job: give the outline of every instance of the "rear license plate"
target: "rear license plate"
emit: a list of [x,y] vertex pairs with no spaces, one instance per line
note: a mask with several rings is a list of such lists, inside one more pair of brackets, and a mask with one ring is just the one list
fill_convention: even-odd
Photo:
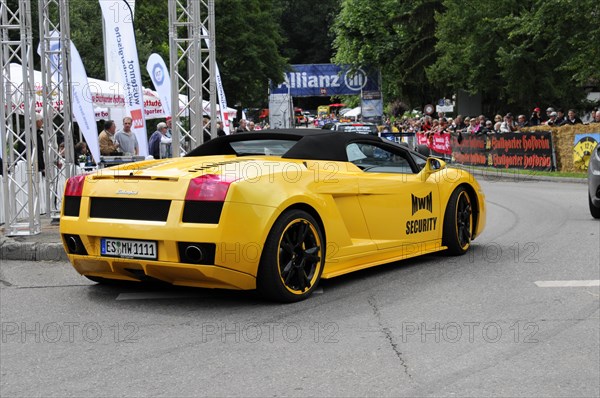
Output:
[[133,240],[106,238],[101,238],[101,255],[104,256],[128,258],[146,259],[157,260],[157,245],[156,241]]

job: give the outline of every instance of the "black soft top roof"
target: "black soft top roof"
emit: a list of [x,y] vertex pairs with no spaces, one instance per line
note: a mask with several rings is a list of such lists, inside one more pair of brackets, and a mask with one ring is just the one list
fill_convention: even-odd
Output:
[[278,129],[276,130],[262,130],[257,132],[233,134],[216,138],[209,141],[189,152],[185,157],[219,155],[236,155],[235,151],[230,144],[234,142],[258,140],[281,140],[298,141],[281,157],[292,159],[326,160],[337,161],[348,161],[346,150],[347,145],[353,142],[362,141],[382,142],[381,138],[362,134],[312,129]]

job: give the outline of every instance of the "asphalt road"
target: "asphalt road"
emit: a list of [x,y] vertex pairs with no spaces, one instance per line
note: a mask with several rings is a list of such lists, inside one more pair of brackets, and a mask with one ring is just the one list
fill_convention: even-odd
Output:
[[459,396],[598,397],[600,393],[600,348],[599,289],[596,282],[600,277],[600,222],[589,217],[585,185],[537,182],[482,182],[488,201],[488,226],[469,254],[455,259],[437,255],[382,266],[322,283],[318,293],[305,302],[289,305],[266,304],[252,293],[187,289],[145,290],[94,285],[63,263],[4,262],[0,270],[1,347],[0,354],[0,396],[75,396],[79,397],[128,396]]

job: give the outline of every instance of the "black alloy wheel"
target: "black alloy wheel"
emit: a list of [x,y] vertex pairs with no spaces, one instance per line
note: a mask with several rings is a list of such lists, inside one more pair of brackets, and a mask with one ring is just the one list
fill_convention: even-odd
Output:
[[448,247],[448,253],[454,255],[461,255],[467,252],[470,246],[473,233],[473,209],[470,196],[464,187],[459,187],[452,193],[445,212],[443,234],[443,245]]
[[295,209],[286,212],[276,221],[267,239],[261,260],[257,280],[257,289],[264,296],[269,299],[282,302],[293,302],[303,300],[312,294],[320,279],[324,264],[324,244],[321,230],[315,219],[307,212]]

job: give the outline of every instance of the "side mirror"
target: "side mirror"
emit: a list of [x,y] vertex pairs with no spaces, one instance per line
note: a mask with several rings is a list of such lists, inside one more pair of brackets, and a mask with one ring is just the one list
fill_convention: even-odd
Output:
[[421,172],[422,181],[426,181],[431,174],[438,171],[442,170],[446,168],[446,163],[442,160],[437,158],[429,157],[426,163]]

